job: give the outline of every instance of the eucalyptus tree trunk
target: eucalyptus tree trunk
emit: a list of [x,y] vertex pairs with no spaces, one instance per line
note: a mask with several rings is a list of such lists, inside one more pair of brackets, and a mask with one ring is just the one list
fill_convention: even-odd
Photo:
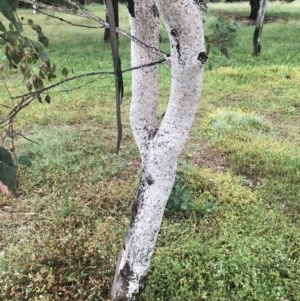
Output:
[[[112,301],[122,301],[137,300],[144,289],[146,277],[162,220],[165,207],[174,183],[178,157],[187,139],[196,111],[203,79],[203,65],[206,59],[203,28],[200,6],[204,6],[203,2],[192,0],[158,0],[154,1],[144,0],[129,0],[128,4],[131,26],[131,33],[146,44],[157,48],[159,39],[158,22],[158,13],[162,18],[169,35],[171,52],[170,59],[172,81],[169,102],[162,122],[158,125],[157,118],[158,84],[158,71],[156,66],[134,70],[132,74],[132,99],[130,111],[132,129],[140,154],[142,163],[140,181],[135,200],[133,204],[131,220],[118,259],[111,294]],[[132,43],[132,66],[137,66],[149,63],[157,60],[155,53],[135,43]]]
[[258,55],[260,54],[261,50],[261,37],[263,28],[265,12],[266,10],[266,6],[267,0],[260,0],[259,8],[256,23],[256,25],[253,38],[253,55],[257,56]]
[[251,9],[249,17],[249,19],[254,20],[258,19],[257,18],[258,13],[260,4],[259,5],[260,1],[261,0],[250,0],[250,5]]

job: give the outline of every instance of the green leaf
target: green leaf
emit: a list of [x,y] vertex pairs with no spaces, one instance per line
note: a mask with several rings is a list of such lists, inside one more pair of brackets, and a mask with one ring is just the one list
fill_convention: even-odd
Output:
[[13,159],[11,154],[6,148],[2,147],[0,147],[0,161],[4,162],[5,164],[10,166],[14,166]]
[[42,32],[42,29],[40,25],[36,24],[32,24],[31,27],[32,25],[32,29],[38,32]]
[[68,75],[68,70],[65,66],[62,70],[62,75],[65,77],[69,76]]
[[16,167],[14,166],[9,166],[3,162],[1,163],[0,164],[0,181],[6,185],[13,193],[16,193],[17,187],[18,189],[18,184],[16,172]]
[[[14,12],[17,6],[18,2],[18,0],[1,0],[0,3],[0,11],[13,25],[17,31],[21,31],[22,30],[22,26],[21,25],[18,21],[16,17]],[[12,29],[11,31],[13,31]]]
[[12,23],[9,23],[9,29],[12,33],[14,31],[14,27]]
[[180,208],[180,209],[185,211],[185,210],[189,209],[188,208],[186,203],[181,203]]
[[29,40],[30,43],[34,48],[37,53],[39,58],[40,58],[49,68],[51,64],[50,60],[49,55],[42,43],[31,40]]
[[181,197],[184,201],[187,201],[190,197],[191,192],[190,189],[186,188],[184,188],[182,192]]
[[51,101],[51,99],[50,95],[48,95],[45,97],[45,100],[49,105]]
[[46,47],[50,46],[49,45],[49,39],[43,35],[39,35],[38,39],[40,43],[41,43]]
[[29,157],[25,154],[21,155],[18,158],[18,164],[21,165],[29,167],[32,166],[32,163]]
[[27,62],[28,61],[23,61],[25,62],[22,62],[20,66],[20,70],[25,79],[27,79],[31,78],[31,71],[29,66]]
[[228,59],[230,59],[229,53],[227,48],[225,46],[221,45],[220,47],[219,45],[219,49],[224,56]]
[[37,75],[33,75],[32,77],[32,81],[34,89],[37,91],[41,90],[45,87],[44,86],[42,79]]
[[2,22],[0,20],[0,31],[5,32],[6,32],[6,29]]

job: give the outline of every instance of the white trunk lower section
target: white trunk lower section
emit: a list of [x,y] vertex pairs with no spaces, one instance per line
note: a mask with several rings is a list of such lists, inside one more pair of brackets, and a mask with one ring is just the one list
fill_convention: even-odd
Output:
[[[156,7],[150,0],[137,0],[131,3],[131,30],[140,40],[144,37],[150,41],[154,37],[158,39],[157,27],[150,26],[145,19],[157,19],[156,14],[158,9],[168,31],[171,45],[171,65],[172,83],[170,99],[166,112],[160,127],[156,129],[157,89],[157,72],[154,68],[142,69],[133,73],[133,91],[131,107],[131,120],[132,128],[142,159],[142,172],[137,195],[132,208],[132,217],[117,264],[111,295],[113,301],[122,301],[137,300],[144,288],[146,277],[160,227],[165,207],[174,183],[178,157],[187,139],[195,115],[200,94],[203,76],[203,65],[206,59],[202,19],[198,1],[190,0],[155,0]],[[134,66],[146,63],[153,59],[153,55],[140,46],[132,45],[132,61]],[[134,15],[132,11],[132,4],[134,4]]]

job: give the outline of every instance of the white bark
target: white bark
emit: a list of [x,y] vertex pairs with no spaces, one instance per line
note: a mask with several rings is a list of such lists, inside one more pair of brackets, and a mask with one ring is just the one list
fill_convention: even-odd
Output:
[[253,41],[253,54],[256,55],[260,54],[261,50],[261,37],[263,28],[265,12],[266,10],[266,6],[267,0],[260,0],[260,6],[258,12],[256,23],[256,27],[254,32]]
[[[148,140],[148,134],[155,131],[157,127],[156,111],[158,95],[158,70],[157,66],[149,67],[132,71],[132,99],[130,111],[131,125],[134,136],[140,152],[143,152],[143,146]],[[159,22],[158,15],[156,14],[153,1],[134,1],[134,17],[129,13],[131,30],[131,34],[149,46],[157,48],[159,44]],[[158,60],[157,56],[154,52],[148,51],[142,46],[135,43],[131,43],[131,62],[132,66],[137,66],[147,64]]]
[[[155,3],[168,31],[171,45],[171,71],[172,81],[171,92],[168,106],[162,122],[158,129],[156,120],[157,98],[157,72],[156,68],[141,69],[133,72],[133,91],[131,107],[131,119],[132,129],[142,158],[142,169],[139,189],[132,210],[131,220],[117,264],[111,295],[113,301],[137,300],[142,291],[159,230],[165,207],[174,183],[178,157],[186,141],[195,115],[200,94],[203,76],[203,57],[205,58],[204,34],[200,8],[195,0],[157,0]],[[135,0],[134,5],[134,17],[131,15],[131,26],[132,34],[152,45],[156,46],[158,42],[157,19],[153,14],[156,10],[150,0]],[[137,45],[132,45],[132,62],[134,66],[143,64],[154,60],[153,54]]]

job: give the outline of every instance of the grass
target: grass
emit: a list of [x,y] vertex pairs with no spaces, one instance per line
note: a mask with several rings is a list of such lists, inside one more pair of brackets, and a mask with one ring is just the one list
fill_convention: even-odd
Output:
[[[181,159],[185,161],[184,176],[177,183],[177,191],[188,191],[187,210],[167,214],[163,222],[142,301],[205,301],[251,300],[256,301],[300,301],[300,238],[299,231],[300,173],[299,80],[299,12],[300,0],[288,4],[268,3],[268,23],[264,26],[262,52],[259,57],[252,57],[251,41],[254,27],[243,19],[249,14],[249,3],[229,3],[209,4],[209,18],[224,14],[228,20],[236,19],[242,23],[237,35],[235,48],[230,49],[230,61],[214,48],[209,56],[213,71],[207,69],[197,117],[189,140]],[[0,195],[0,301],[43,300],[108,300],[115,262],[130,215],[130,205],[137,187],[139,172],[139,158],[130,129],[128,114],[131,93],[130,74],[125,74],[125,94],[122,106],[124,138],[119,157],[114,154],[116,140],[114,96],[114,82],[112,77],[89,78],[61,86],[50,92],[52,100],[50,104],[37,102],[26,108],[16,120],[15,129],[39,144],[32,143],[20,137],[15,138],[16,154],[31,153],[32,166],[20,168],[21,187],[17,198]],[[50,40],[49,51],[52,61],[56,63],[58,79],[63,79],[60,70],[66,66],[69,70],[69,76],[95,70],[112,70],[110,47],[101,40],[101,30],[77,29],[42,15],[35,15],[34,20],[39,23]],[[26,91],[17,72],[7,70],[0,74],[1,104],[9,102],[7,87],[14,96]],[[159,113],[163,112],[169,92],[168,67],[161,66],[160,101]],[[123,69],[130,65],[130,44],[121,37],[120,44]],[[121,22],[128,30],[126,7],[121,6]],[[93,5],[88,7],[103,16],[102,6]],[[18,15],[33,19],[29,11],[21,10]],[[69,16],[67,20],[83,23],[88,21]],[[165,31],[161,48],[168,49]],[[0,117],[7,113],[1,106]],[[33,33],[25,26],[25,31],[29,36]]]

